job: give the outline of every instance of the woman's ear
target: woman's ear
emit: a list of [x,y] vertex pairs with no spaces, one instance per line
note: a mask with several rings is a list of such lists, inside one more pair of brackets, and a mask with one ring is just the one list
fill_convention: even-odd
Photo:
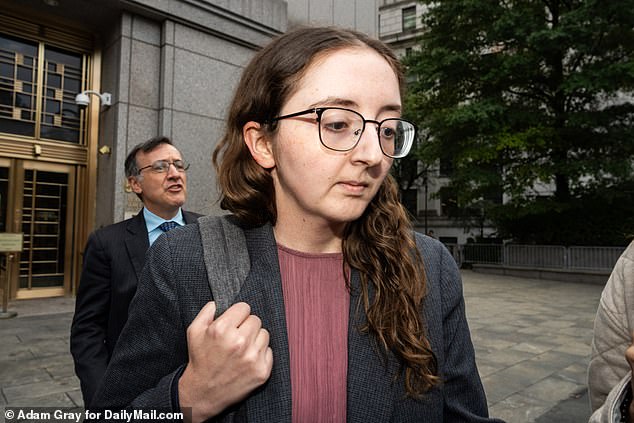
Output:
[[261,166],[266,169],[272,169],[275,165],[275,161],[270,140],[264,129],[260,123],[249,121],[243,127],[243,138],[254,160]]

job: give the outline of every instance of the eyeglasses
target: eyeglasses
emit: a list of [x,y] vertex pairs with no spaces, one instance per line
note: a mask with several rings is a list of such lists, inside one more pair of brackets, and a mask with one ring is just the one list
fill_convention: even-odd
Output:
[[381,121],[366,119],[356,111],[344,108],[332,107],[315,108],[277,117],[265,122],[270,123],[311,113],[317,114],[316,120],[318,124],[320,141],[326,148],[336,151],[348,151],[354,149],[358,143],[368,122],[376,124],[380,148],[384,155],[393,158],[401,158],[406,156],[412,147],[416,133],[416,125],[406,120],[398,118],[388,118]]
[[151,164],[143,167],[138,170],[139,174],[140,172],[146,169],[151,169],[152,172],[159,173],[165,173],[169,171],[169,166],[173,165],[177,171],[181,172],[185,172],[191,166],[182,160],[176,160],[172,162],[165,160],[157,160]]

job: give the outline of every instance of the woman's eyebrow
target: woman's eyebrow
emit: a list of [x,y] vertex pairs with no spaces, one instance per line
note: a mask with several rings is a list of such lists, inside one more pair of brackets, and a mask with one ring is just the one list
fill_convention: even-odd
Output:
[[324,107],[333,106],[346,107],[350,108],[351,107],[358,107],[357,103],[351,100],[343,98],[335,97],[328,97],[328,98],[318,101],[310,105],[309,108]]
[[[360,106],[355,101],[343,98],[335,97],[329,97],[323,100],[318,101],[310,105],[309,108],[325,107],[332,106],[351,108],[356,110]],[[379,111],[380,113],[385,112],[397,112],[401,114],[402,108],[401,104],[389,104],[381,107]]]

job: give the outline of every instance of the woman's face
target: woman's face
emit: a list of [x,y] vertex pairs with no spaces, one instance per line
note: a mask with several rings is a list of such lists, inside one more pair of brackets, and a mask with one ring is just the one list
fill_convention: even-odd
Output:
[[[383,154],[379,145],[376,123],[367,123],[359,142],[354,149],[344,152],[335,151],[325,148],[320,141],[318,124],[314,113],[278,121],[278,129],[270,146],[274,163],[271,173],[274,180],[278,222],[297,222],[329,225],[350,222],[360,217],[376,193],[387,174],[393,160]],[[366,119],[379,121],[401,115],[401,102],[398,79],[395,73],[386,60],[372,49],[365,47],[339,49],[320,57],[310,65],[294,93],[282,108],[280,116],[315,107],[339,107],[351,109],[359,113]]]

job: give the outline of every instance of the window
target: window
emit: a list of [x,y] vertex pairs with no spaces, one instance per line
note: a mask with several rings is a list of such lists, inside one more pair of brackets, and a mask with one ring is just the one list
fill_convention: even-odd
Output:
[[85,84],[86,59],[82,54],[51,47],[42,42],[33,41],[0,33],[0,132],[31,137],[38,139],[49,139],[74,143],[80,143],[81,139],[80,111],[73,99]]
[[402,28],[404,32],[416,29],[416,6],[410,6],[402,9]]

